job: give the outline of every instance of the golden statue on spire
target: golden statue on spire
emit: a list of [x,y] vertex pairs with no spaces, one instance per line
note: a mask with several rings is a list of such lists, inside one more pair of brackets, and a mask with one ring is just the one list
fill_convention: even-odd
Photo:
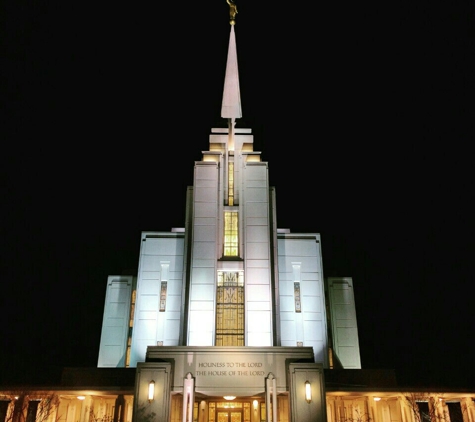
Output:
[[230,8],[229,12],[230,16],[230,24],[233,25],[235,24],[235,18],[237,13],[237,7],[234,1],[235,0],[226,0]]

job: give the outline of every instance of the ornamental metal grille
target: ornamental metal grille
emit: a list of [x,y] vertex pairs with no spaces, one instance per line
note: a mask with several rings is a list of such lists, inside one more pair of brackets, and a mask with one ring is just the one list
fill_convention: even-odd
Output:
[[243,272],[232,272],[218,271],[217,302],[216,325],[216,340],[215,345],[220,346],[244,346],[244,281]]

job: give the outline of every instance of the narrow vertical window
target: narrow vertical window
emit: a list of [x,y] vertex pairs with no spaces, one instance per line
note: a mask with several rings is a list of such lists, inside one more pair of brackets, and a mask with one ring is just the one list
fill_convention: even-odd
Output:
[[233,207],[234,203],[234,162],[229,162],[228,167],[228,205]]
[[244,289],[243,272],[234,272],[218,271],[217,300],[216,329],[216,338],[215,345],[220,346],[244,346]]
[[299,262],[292,262],[293,275],[294,289],[294,298],[295,312],[300,314],[301,310],[301,294],[300,290],[301,272],[301,263]]
[[134,319],[135,310],[136,298],[136,291],[135,288],[132,292],[131,298],[130,313],[129,326],[127,344],[126,356],[125,367],[129,367],[130,363],[130,359],[132,340],[133,325]]
[[160,293],[159,312],[165,312],[166,308],[167,288],[168,277],[169,269],[169,262],[161,262],[161,270],[160,274],[161,284]]
[[238,212],[234,211],[231,212],[227,211],[224,214],[224,256],[229,257],[238,257]]

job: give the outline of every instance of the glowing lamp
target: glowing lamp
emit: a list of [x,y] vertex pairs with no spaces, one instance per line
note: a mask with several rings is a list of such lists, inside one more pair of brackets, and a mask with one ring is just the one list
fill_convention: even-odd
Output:
[[153,381],[150,381],[148,389],[148,400],[150,404],[154,399],[155,381],[151,380]]
[[312,396],[311,385],[309,381],[307,380],[305,383],[305,398],[308,404],[309,403],[312,401]]

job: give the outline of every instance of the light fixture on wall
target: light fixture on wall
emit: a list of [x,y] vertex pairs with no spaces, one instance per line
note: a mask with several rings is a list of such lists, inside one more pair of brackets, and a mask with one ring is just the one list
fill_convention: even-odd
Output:
[[148,400],[150,404],[154,399],[155,381],[153,381],[153,380],[149,382],[148,393]]
[[253,406],[254,410],[257,410],[258,406],[258,400],[254,400],[253,402]]
[[380,401],[381,399],[381,397],[374,397],[374,401]]
[[309,403],[312,401],[312,396],[311,385],[309,381],[307,380],[305,383],[305,398],[308,404]]
[[222,397],[226,400],[233,400],[237,397],[236,396],[226,395],[228,396],[224,396]]
[[77,396],[77,399],[83,401],[81,400],[85,400],[85,396],[79,395],[81,396]]

